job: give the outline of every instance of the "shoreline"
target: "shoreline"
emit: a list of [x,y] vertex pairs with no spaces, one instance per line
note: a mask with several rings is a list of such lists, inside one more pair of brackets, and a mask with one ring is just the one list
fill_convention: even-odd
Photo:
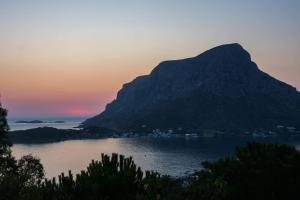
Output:
[[72,129],[59,129],[51,127],[41,127],[32,129],[22,130],[10,131],[8,135],[10,140],[14,144],[42,144],[60,142],[72,140],[88,140],[114,138],[147,138],[168,139],[174,138],[197,139],[220,139],[224,138],[243,139],[255,140],[258,139],[272,139],[287,140],[300,137],[300,134],[296,133],[289,133],[284,135],[263,133],[257,133],[255,132],[251,134],[239,134],[207,135],[195,133],[170,133],[166,132],[136,133],[127,132],[121,133],[113,133],[106,130],[102,132],[100,131],[93,131],[81,129],[80,130]]

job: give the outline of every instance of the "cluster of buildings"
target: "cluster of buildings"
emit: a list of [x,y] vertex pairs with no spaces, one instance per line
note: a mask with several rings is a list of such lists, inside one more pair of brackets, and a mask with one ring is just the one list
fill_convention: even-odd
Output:
[[283,136],[300,136],[300,130],[299,130],[295,127],[290,127],[292,126],[286,127],[281,125],[277,125],[273,130],[260,129],[253,131],[248,131],[241,133],[226,132],[215,130],[204,130],[197,132],[192,132],[186,131],[181,128],[177,128],[176,130],[170,129],[165,130],[155,129],[150,132],[141,133],[133,132],[126,132],[112,135],[114,136],[112,137],[140,137],[163,138],[180,137],[193,138],[200,138],[198,137],[204,138],[223,137],[234,136],[238,136],[258,138],[263,138]]

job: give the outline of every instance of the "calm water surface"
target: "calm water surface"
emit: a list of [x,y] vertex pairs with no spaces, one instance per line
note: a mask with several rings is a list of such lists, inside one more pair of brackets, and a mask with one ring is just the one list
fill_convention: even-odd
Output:
[[[76,129],[73,127],[76,127],[80,125],[85,119],[86,118],[76,117],[72,117],[74,118],[68,117],[70,118],[31,118],[21,119],[23,118],[15,119],[8,119],[9,126],[11,131],[19,130],[23,130],[41,127],[52,127],[60,129]],[[15,123],[20,120],[30,121],[35,120],[41,120],[45,123]],[[64,121],[64,123],[57,123],[54,121]]]
[[[92,159],[100,159],[101,152],[109,154],[115,152],[129,156],[133,156],[135,162],[145,170],[154,170],[163,174],[167,174],[173,176],[183,176],[196,170],[201,168],[201,162],[208,160],[215,160],[224,156],[231,155],[237,145],[244,145],[247,141],[244,139],[235,139],[229,138],[225,139],[207,138],[168,138],[164,139],[160,138],[112,138],[108,139],[88,140],[75,140],[46,144],[24,145],[17,144],[12,147],[13,154],[18,158],[25,154],[32,154],[40,158],[43,164],[48,178],[59,175],[62,172],[68,172],[69,168],[75,173],[86,168]],[[300,148],[300,140],[290,140],[283,143],[288,143]]]

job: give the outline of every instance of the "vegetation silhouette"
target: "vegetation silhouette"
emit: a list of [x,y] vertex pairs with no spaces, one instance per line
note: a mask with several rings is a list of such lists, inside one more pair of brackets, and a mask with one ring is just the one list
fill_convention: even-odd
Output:
[[26,155],[21,158],[17,160],[12,156],[10,148],[12,144],[8,141],[8,133],[9,127],[6,118],[7,114],[7,110],[3,108],[0,101],[0,199],[10,200],[27,199],[22,197],[29,196],[31,192],[30,188],[37,188],[41,183],[44,178],[44,170],[42,165],[39,159],[34,157],[31,155]]
[[39,159],[29,155],[24,156],[18,161],[11,155],[10,144],[7,138],[8,125],[6,119],[7,111],[0,106],[0,200],[84,200],[130,200],[134,199],[139,200],[226,200],[239,199],[243,200],[264,199],[293,199],[300,195],[300,154],[294,147],[278,144],[268,144],[252,142],[243,147],[236,148],[235,156],[225,158],[214,162],[206,162],[202,164],[205,168],[188,177],[182,178],[174,178],[151,171],[144,172],[136,165],[131,157],[115,154],[111,156],[102,154],[100,161],[92,161],[86,169],[75,175],[70,171],[67,175],[63,173],[53,180],[44,179],[44,171]]

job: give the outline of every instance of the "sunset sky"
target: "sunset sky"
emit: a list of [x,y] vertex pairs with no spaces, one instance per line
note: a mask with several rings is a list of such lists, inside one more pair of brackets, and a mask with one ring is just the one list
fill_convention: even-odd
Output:
[[254,60],[262,70],[300,89],[300,0],[253,0],[249,1],[233,0],[100,0],[77,0],[0,0],[0,91],[3,105],[9,110],[10,117],[69,116],[91,116],[102,111],[107,103],[114,99],[118,90],[127,82],[140,75],[147,74],[162,60],[178,59],[195,56],[208,49],[221,44],[237,42],[250,52]]

